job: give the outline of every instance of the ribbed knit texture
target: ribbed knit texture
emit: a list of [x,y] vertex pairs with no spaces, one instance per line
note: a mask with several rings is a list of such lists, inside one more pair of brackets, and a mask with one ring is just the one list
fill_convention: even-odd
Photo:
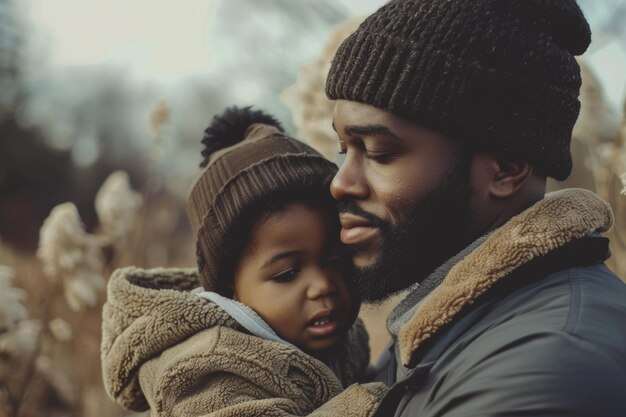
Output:
[[590,42],[590,29],[575,0],[395,0],[384,6],[364,21],[354,34],[345,40],[334,57],[328,77],[326,91],[329,98],[356,101],[375,106],[407,119],[442,131],[476,148],[493,151],[505,157],[522,158],[532,163],[539,172],[562,181],[570,174],[572,163],[569,147],[573,127],[579,112],[580,70],[574,56],[584,53]]
[[253,125],[243,142],[219,152],[213,157],[193,186],[188,199],[188,211],[193,230],[197,237],[198,267],[202,286],[208,291],[218,291],[217,278],[224,259],[225,235],[246,209],[258,202],[276,195],[314,186],[325,187],[336,171],[336,166],[307,145],[285,135],[272,126],[264,125]]

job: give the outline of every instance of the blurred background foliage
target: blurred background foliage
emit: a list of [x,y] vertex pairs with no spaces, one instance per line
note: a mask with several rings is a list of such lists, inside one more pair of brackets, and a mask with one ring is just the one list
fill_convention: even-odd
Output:
[[[77,204],[89,228],[95,223],[92,201],[98,186],[113,169],[127,170],[134,184],[141,187],[149,173],[158,177],[154,188],[183,198],[197,170],[199,139],[211,116],[228,104],[253,104],[275,113],[294,134],[291,110],[278,99],[282,91],[295,82],[299,67],[317,57],[333,26],[351,16],[366,14],[382,4],[382,0],[318,0],[314,1],[266,0],[197,1],[187,7],[164,1],[105,2],[70,0],[0,0],[0,237],[25,250],[36,247],[38,227],[54,205],[69,200]],[[594,42],[587,56],[607,99],[607,131],[613,130],[620,120],[626,73],[626,0],[580,0],[594,29]],[[163,158],[154,161],[154,145],[145,121],[157,101],[165,99],[171,110],[171,120],[160,150]]]
[[[330,158],[339,162],[330,125],[330,104],[323,95],[324,76],[337,43],[366,15],[385,3],[381,0],[201,0],[182,3],[165,0],[0,0],[0,415],[109,416],[125,415],[104,395],[99,370],[100,307],[105,300],[104,283],[113,268],[131,264],[144,267],[193,265],[195,253],[185,211],[185,196],[194,177],[199,173],[200,139],[212,116],[228,105],[254,105],[274,113],[290,132],[313,144]],[[624,100],[626,93],[626,0],[578,0],[593,27],[593,44],[582,60],[584,82],[581,97],[584,106],[571,143],[576,165],[572,178],[563,183],[550,183],[551,189],[572,185],[592,189],[611,202],[616,214],[616,226],[612,232],[613,268],[626,275],[626,204],[620,175],[626,171]],[[371,333],[373,355],[379,353],[387,340],[383,321],[390,304],[362,313]]]

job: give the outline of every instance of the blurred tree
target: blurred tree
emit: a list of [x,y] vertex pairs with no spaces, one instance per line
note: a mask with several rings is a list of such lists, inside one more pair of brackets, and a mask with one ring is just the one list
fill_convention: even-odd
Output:
[[44,201],[67,198],[62,184],[69,180],[69,155],[51,150],[42,143],[41,136],[33,129],[25,129],[16,122],[15,111],[25,100],[26,92],[23,86],[20,69],[24,61],[25,31],[26,25],[17,2],[13,0],[0,0],[0,235],[3,241],[8,241],[19,247],[31,249],[35,247],[38,225],[47,215]]
[[[14,0],[0,0],[0,239],[22,250],[33,250],[37,245],[39,228],[53,206],[69,200],[77,203],[89,228],[97,222],[92,200],[98,188],[106,176],[121,165],[141,179],[143,173],[142,165],[136,156],[140,150],[136,142],[130,141],[120,125],[127,121],[133,104],[126,93],[125,77],[122,71],[87,71],[83,68],[66,69],[61,78],[46,78],[43,69],[39,74],[34,64],[39,58],[34,56],[27,37],[28,23],[21,4]],[[101,149],[106,158],[95,157],[87,166],[77,166],[76,162],[85,154],[85,146],[81,152],[80,140],[96,140],[95,150]],[[55,137],[69,144],[65,148],[50,146],[50,139]],[[92,89],[83,92],[79,101],[70,92],[87,85]],[[89,129],[94,132],[92,137],[84,133]]]
[[0,236],[3,242],[8,242],[19,248],[33,250],[36,246],[39,227],[48,213],[51,207],[70,198],[68,185],[71,181],[71,161],[69,153],[52,150],[43,144],[41,138],[36,132],[24,130],[11,119],[5,119],[0,125]]
[[350,11],[342,5],[342,1],[319,0],[312,1],[268,0],[261,2],[253,0],[223,0],[218,2],[209,36],[210,49],[215,54],[215,66],[210,76],[219,77],[221,82],[228,91],[231,104],[245,105],[252,104],[261,105],[286,123],[287,130],[294,132],[289,110],[276,99],[285,88],[295,82],[297,70],[301,65],[315,58],[326,41],[330,30],[336,25],[350,16]]
[[24,34],[22,22],[15,10],[17,6],[14,0],[0,0],[0,120],[4,119],[8,113],[12,110],[18,92],[19,76],[18,63],[21,57],[21,48]]

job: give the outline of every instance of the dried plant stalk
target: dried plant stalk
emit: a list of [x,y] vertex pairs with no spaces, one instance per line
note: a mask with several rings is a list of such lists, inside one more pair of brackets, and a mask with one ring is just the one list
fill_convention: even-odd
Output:
[[11,287],[15,276],[15,271],[11,268],[0,265],[0,334],[7,332],[14,328],[19,321],[24,320],[28,317],[27,311],[22,303],[26,295],[23,290]]
[[163,158],[164,150],[164,129],[170,120],[171,112],[170,107],[167,101],[162,99],[157,102],[150,114],[148,119],[149,129],[153,139],[152,158],[154,162],[158,162]]
[[61,318],[55,318],[48,323],[49,330],[55,339],[60,342],[66,342],[72,340],[73,332],[71,327],[68,322]]
[[105,181],[96,195],[95,204],[96,210],[100,223],[102,233],[109,238],[112,243],[127,236],[131,231],[137,211],[142,203],[142,197],[137,193],[132,190],[128,174],[123,171],[118,171],[111,174]]
[[299,128],[298,137],[307,142],[327,158],[334,161],[337,157],[339,148],[337,144],[336,135],[332,127],[333,102],[325,96],[325,84],[331,61],[341,42],[355,30],[364,18],[358,17],[346,20],[334,29],[320,56],[310,63],[302,66],[299,70],[296,83],[284,91],[281,95],[281,99],[291,108],[295,125]]
[[106,241],[100,237],[88,234],[84,229],[76,208],[73,203],[65,203],[54,208],[40,230],[40,240],[37,255],[43,265],[43,270],[46,275],[57,282],[63,283],[65,297],[71,309],[79,311],[88,306],[95,305],[98,291],[103,290],[105,282],[101,274],[103,264],[102,247]]

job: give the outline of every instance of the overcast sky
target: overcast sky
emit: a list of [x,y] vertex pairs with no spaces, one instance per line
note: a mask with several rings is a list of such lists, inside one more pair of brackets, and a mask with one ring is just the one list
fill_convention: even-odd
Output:
[[[211,24],[215,18],[216,0],[190,0],[183,2],[167,0],[31,0],[30,13],[36,28],[46,40],[50,61],[54,65],[87,65],[101,63],[122,63],[135,71],[148,77],[181,77],[189,74],[207,72],[220,54],[220,42],[212,39]],[[594,36],[594,48],[588,54],[593,68],[602,80],[608,98],[614,106],[620,107],[626,92],[626,40]],[[626,14],[625,0],[580,1],[593,25],[611,21],[613,26],[622,21],[626,27],[626,20],[611,14],[618,7]],[[337,4],[355,15],[369,13],[385,2],[381,0],[336,0]],[[246,15],[242,15],[240,20],[231,23],[235,26],[245,24]],[[311,46],[310,52],[311,58],[317,51]],[[303,2],[316,0],[298,0]]]
[[[109,61],[130,63],[137,69],[151,75],[164,76],[179,76],[207,70],[212,62],[214,51],[210,43],[210,26],[215,8],[216,0],[190,0],[183,2],[167,0],[29,0],[31,4],[31,16],[38,30],[47,35],[52,62],[60,64],[92,64]],[[364,14],[374,10],[384,2],[380,0],[337,0],[335,1],[353,14]],[[244,22],[246,16],[242,16],[242,21],[232,23],[236,25]]]

